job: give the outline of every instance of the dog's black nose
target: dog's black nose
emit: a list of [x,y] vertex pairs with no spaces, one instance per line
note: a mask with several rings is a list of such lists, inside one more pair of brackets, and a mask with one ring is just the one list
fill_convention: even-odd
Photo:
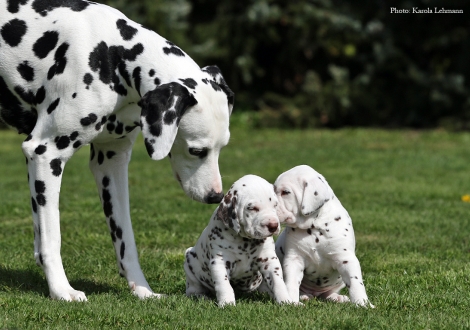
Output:
[[209,204],[214,204],[218,203],[223,199],[224,195],[222,192],[218,193],[213,190],[212,190],[205,196],[204,201]]
[[275,233],[278,228],[278,226],[277,222],[272,222],[268,223],[267,227],[270,233]]

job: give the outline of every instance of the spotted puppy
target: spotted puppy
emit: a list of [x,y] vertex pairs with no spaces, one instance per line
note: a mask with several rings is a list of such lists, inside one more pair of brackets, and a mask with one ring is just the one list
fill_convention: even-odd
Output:
[[223,196],[221,179],[218,166],[218,157],[221,149],[229,140],[229,117],[232,111],[234,95],[225,82],[219,69],[214,66],[201,68],[184,52],[174,44],[155,33],[130,20],[120,12],[107,6],[82,0],[0,0],[0,116],[8,124],[27,136],[22,146],[28,168],[32,212],[34,223],[34,253],[37,264],[44,270],[52,299],[86,300],[85,294],[72,288],[65,274],[60,253],[61,240],[59,220],[59,194],[64,166],[76,151],[90,143],[90,168],[95,178],[116,254],[119,273],[125,278],[133,293],[141,298],[156,296],[148,285],[139,265],[129,211],[127,171],[133,145],[138,133],[142,131],[147,152],[153,160],[159,160],[169,155],[175,177],[187,195],[200,202],[219,203]]
[[203,231],[195,246],[187,249],[184,267],[186,274],[186,295],[191,296],[205,296],[215,292],[219,306],[230,304],[235,305],[235,297],[233,287],[242,291],[252,291],[257,289],[264,279],[263,288],[279,303],[289,303],[290,299],[283,281],[282,271],[280,263],[276,256],[273,235],[279,233],[279,222],[276,212],[277,198],[271,185],[265,180],[255,175],[247,175],[236,181],[227,193],[219,206],[214,212],[207,227]]
[[[286,228],[279,237],[276,243],[276,252],[282,263],[286,285],[291,298],[296,302],[302,300],[318,297],[339,302],[346,302],[351,300],[354,304],[373,307],[368,301],[362,277],[360,264],[355,254],[355,239],[351,218],[334,193],[323,176],[308,166],[302,164],[280,175],[274,183],[276,193],[279,199],[278,212],[279,219],[286,224]],[[345,284],[349,289],[350,299],[346,296],[338,294]]]

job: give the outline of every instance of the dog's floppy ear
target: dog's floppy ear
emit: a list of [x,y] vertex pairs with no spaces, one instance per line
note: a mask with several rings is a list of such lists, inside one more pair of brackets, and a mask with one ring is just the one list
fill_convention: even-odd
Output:
[[238,216],[237,211],[237,196],[233,194],[230,190],[224,197],[217,210],[216,216],[218,220],[220,220],[224,223],[226,227],[233,229],[238,234],[240,230],[240,225]]
[[215,80],[215,86],[213,82],[211,82],[213,88],[217,91],[219,87],[227,96],[228,105],[230,116],[231,114],[233,109],[234,101],[234,94],[225,81],[222,74],[220,70],[216,65],[211,65],[213,66],[207,66],[203,68],[202,67],[202,71],[206,72],[213,77],[214,82]]
[[142,107],[141,118],[141,126],[147,151],[152,159],[159,160],[167,156],[170,151],[176,136],[180,120],[188,108],[198,103],[185,86],[175,82],[164,84],[159,86],[153,90],[146,93],[138,103]]
[[327,202],[333,197],[332,192],[323,176],[318,175],[308,179],[303,180],[303,193],[301,205],[301,212],[304,216],[308,216],[317,211]]

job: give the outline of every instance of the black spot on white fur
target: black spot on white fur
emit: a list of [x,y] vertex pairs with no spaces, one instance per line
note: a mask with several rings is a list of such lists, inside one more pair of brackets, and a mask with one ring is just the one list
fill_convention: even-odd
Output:
[[23,37],[27,31],[27,26],[25,21],[17,19],[13,19],[8,22],[1,27],[0,33],[5,41],[9,46],[14,47],[18,46],[21,42]]

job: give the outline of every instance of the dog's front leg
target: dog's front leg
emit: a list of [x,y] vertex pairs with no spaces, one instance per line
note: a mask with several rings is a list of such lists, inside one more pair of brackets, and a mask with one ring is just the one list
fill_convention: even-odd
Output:
[[276,300],[276,302],[281,303],[293,303],[293,301],[290,297],[285,283],[283,279],[281,264],[277,258],[273,259],[269,258],[269,264],[265,265],[261,265],[260,270],[262,274],[265,283],[269,289],[268,293],[269,292],[272,298]]
[[60,143],[56,143],[52,140],[44,140],[40,141],[30,135],[22,145],[28,167],[28,178],[31,195],[32,212],[34,224],[34,253],[37,264],[43,268],[48,284],[51,298],[56,300],[77,301],[86,301],[87,299],[84,293],[73,289],[69,283],[65,273],[60,253],[61,245],[59,201],[59,196],[63,170],[66,162],[73,153],[73,148],[59,149]]
[[363,282],[361,269],[359,261],[354,254],[348,253],[350,254],[338,255],[335,256],[335,260],[337,265],[337,269],[341,276],[344,282],[349,289],[350,301],[356,304],[361,306],[374,308],[374,306],[369,302]]
[[299,291],[300,285],[302,281],[304,273],[304,264],[303,259],[297,256],[287,254],[283,261],[283,270],[285,283],[290,297],[294,303],[299,303]]
[[130,216],[128,184],[128,164],[130,160],[132,148],[136,135],[132,132],[133,136],[113,141],[112,143],[102,144],[93,143],[91,147],[90,164],[90,168],[93,173],[99,192],[104,212],[106,217],[116,254],[118,268],[120,275],[126,278],[130,289],[134,294],[140,298],[144,298],[161,295],[153,293],[141,269],[138,258]]
[[235,295],[228,276],[226,266],[224,260],[215,258],[211,260],[210,269],[214,287],[219,307],[223,307],[226,305],[235,305]]

